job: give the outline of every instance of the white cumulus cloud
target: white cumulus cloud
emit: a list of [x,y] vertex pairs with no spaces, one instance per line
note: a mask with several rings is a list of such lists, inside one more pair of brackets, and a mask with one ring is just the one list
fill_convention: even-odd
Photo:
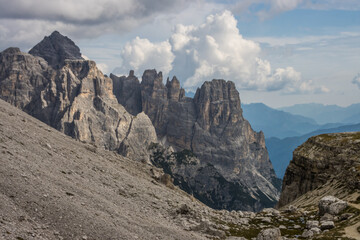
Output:
[[360,89],[360,73],[358,73],[357,76],[354,77],[352,81],[353,84],[356,84]]
[[185,89],[193,91],[205,81],[211,80],[215,78],[230,80],[234,81],[239,89],[262,91],[280,91],[291,94],[318,92],[327,92],[328,90],[324,87],[317,87],[310,81],[303,81],[300,73],[296,71],[293,67],[289,67],[273,69],[268,61],[260,58],[261,48],[256,42],[244,38],[240,33],[237,27],[237,21],[229,10],[224,12],[208,16],[205,22],[197,26],[186,26],[181,24],[176,26],[172,35],[168,41],[160,43],[151,43],[149,40],[137,38],[126,44],[122,53],[123,64],[121,73],[127,73],[131,68],[139,72],[147,68],[154,68],[163,72],[165,76],[169,73],[178,77]]
[[121,67],[114,70],[115,74],[127,74],[130,70],[134,70],[138,74],[142,74],[146,69],[150,69],[154,68],[163,71],[164,75],[168,74],[172,68],[172,63],[175,57],[171,50],[171,44],[167,41],[156,43],[151,43],[148,39],[144,39],[137,37],[135,39],[127,43],[124,48],[121,54],[124,61]]

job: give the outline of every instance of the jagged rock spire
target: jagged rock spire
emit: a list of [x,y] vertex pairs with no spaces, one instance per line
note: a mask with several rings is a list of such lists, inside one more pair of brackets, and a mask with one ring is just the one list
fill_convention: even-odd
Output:
[[32,48],[29,52],[30,54],[44,58],[48,63],[48,64],[54,68],[58,68],[64,65],[66,59],[74,60],[78,59],[83,60],[79,47],[70,39],[68,37],[64,36],[57,31],[54,31],[50,36],[46,36],[42,41]]

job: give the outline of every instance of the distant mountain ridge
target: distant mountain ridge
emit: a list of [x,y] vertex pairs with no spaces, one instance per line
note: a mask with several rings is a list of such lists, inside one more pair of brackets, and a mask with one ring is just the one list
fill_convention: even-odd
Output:
[[266,138],[274,137],[283,138],[291,136],[299,136],[304,134],[315,130],[319,128],[319,125],[313,119],[305,117],[298,115],[291,114],[287,112],[274,109],[262,103],[253,103],[249,104],[242,104],[243,112],[245,118],[250,122],[252,126],[255,131],[263,131]]
[[332,123],[360,123],[360,103],[353,104],[347,107],[342,107],[335,105],[326,105],[315,103],[310,103],[308,104],[297,104],[292,106],[279,108],[278,110],[281,110],[292,114],[296,114],[300,115],[314,119],[317,123],[321,124]]
[[309,138],[321,134],[332,133],[349,132],[360,131],[360,124],[356,124],[352,125],[347,125],[335,128],[325,129],[318,130],[301,136],[295,137],[290,137],[282,139],[276,138],[269,138],[265,139],[267,148],[269,153],[269,156],[273,164],[276,173],[278,177],[282,178],[289,163],[292,158],[293,151],[299,146],[303,143]]

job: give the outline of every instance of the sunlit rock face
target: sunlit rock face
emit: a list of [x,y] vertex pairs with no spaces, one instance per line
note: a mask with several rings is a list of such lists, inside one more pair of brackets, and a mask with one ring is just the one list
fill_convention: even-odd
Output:
[[0,97],[53,127],[81,141],[90,142],[110,150],[114,150],[126,156],[133,157],[141,160],[148,161],[147,146],[152,142],[156,142],[157,138],[155,130],[149,118],[144,114],[139,114],[137,118],[128,113],[123,106],[119,104],[113,93],[113,80],[105,76],[96,66],[95,62],[82,59],[79,55],[78,47],[69,39],[56,32],[35,46],[29,53],[36,52],[36,56],[22,52],[16,48],[10,48],[0,53]]

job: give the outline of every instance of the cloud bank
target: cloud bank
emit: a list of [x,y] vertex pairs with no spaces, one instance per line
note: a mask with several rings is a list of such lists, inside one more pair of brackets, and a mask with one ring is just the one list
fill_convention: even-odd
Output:
[[114,74],[121,73],[127,73],[131,69],[137,72],[142,72],[146,69],[151,69],[153,68],[162,70],[164,75],[168,75],[172,67],[172,63],[175,57],[171,50],[171,44],[167,41],[156,43],[152,43],[147,39],[143,39],[136,37],[135,39],[127,43],[124,48],[122,52],[123,63],[122,66],[114,70]]
[[238,29],[236,20],[230,11],[225,11],[221,13],[208,16],[205,22],[198,26],[188,25],[177,25],[168,41],[157,43],[151,43],[149,40],[137,38],[127,44],[122,52],[123,66],[117,70],[125,74],[131,69],[135,69],[138,75],[148,68],[156,68],[163,71],[165,76],[169,71],[171,75],[176,75],[184,87],[189,91],[193,91],[205,81],[215,78],[220,78],[234,81],[239,89],[262,91],[281,91],[286,94],[320,93],[329,91],[324,87],[315,87],[311,81],[303,81],[300,73],[291,67],[272,69],[269,62],[260,58],[261,48],[256,42],[243,38]]
[[14,0],[10,1],[4,0],[0,0],[0,47],[4,48],[11,44],[21,45],[29,47],[44,36],[56,30],[66,35],[82,38],[92,38],[109,33],[126,33],[140,26],[151,22],[160,14],[175,14],[181,11],[195,1],[187,0],[174,0],[170,1],[158,0],[149,1],[147,0],[104,0],[100,1],[90,0],[79,0],[75,1],[69,0]]

